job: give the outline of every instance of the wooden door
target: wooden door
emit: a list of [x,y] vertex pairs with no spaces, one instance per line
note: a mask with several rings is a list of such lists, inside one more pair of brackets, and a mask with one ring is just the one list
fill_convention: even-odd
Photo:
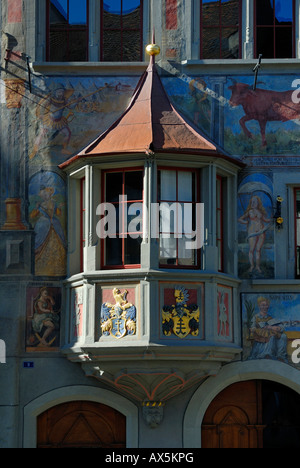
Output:
[[229,387],[217,396],[208,409],[204,418],[202,429],[202,448],[263,448],[263,432],[261,404],[261,383],[257,381],[252,381],[235,384]]
[[38,417],[37,426],[38,441],[37,448],[126,448],[126,417],[113,409],[104,405],[91,402],[79,402],[72,402],[53,407]]

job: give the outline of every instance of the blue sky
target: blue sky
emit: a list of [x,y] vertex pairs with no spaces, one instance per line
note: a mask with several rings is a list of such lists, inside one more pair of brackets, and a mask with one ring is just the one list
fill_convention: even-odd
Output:
[[[87,19],[87,15],[86,13],[87,9],[87,5],[86,0],[69,0],[69,24],[86,24]],[[68,9],[68,0],[52,0],[52,2],[62,15],[67,19]]]

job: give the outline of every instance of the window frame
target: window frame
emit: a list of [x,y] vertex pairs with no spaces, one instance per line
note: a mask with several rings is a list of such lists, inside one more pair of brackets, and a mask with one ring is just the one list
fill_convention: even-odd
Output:
[[[83,62],[89,62],[89,45],[90,27],[89,23],[90,13],[90,9],[89,0],[85,0],[87,1],[87,18],[86,27],[82,26],[74,28],[70,27],[70,25],[66,25],[65,29],[61,27],[55,28],[53,30],[68,32],[68,34],[70,30],[77,31],[86,31],[86,58]],[[50,16],[51,0],[46,0],[46,61],[50,63],[56,63],[50,59],[51,55],[51,51],[50,36],[51,31]],[[69,46],[69,33],[68,36],[68,56],[70,51]],[[59,63],[65,63],[71,60],[67,60]],[[68,0],[68,8],[69,6],[69,0]]]
[[[201,198],[200,183],[200,168],[190,168],[175,166],[177,167],[163,166],[158,166],[157,171],[157,203],[191,203],[195,204],[200,203]],[[188,172],[196,174],[196,182],[197,186],[196,191],[196,202],[182,202],[178,201],[178,172]],[[164,171],[176,171],[176,200],[164,200],[160,199],[159,186],[159,172]],[[160,252],[160,237],[161,233],[160,228],[160,217],[158,221],[159,223],[158,239],[159,247],[159,256],[158,260],[160,269],[173,269],[177,270],[181,269],[188,270],[201,270],[201,255],[202,249],[198,249],[195,256],[196,261],[196,265],[180,265],[178,262],[179,257],[178,254],[179,250],[178,243],[178,239],[176,239],[176,248],[177,254],[176,261],[176,265],[167,265],[161,263]]]
[[[200,60],[237,60],[242,59],[242,52],[243,22],[243,0],[239,0],[239,21],[238,25],[239,37],[239,52],[237,58],[231,58],[227,59],[222,57],[222,33],[223,29],[236,27],[236,25],[230,25],[222,26],[222,8],[219,9],[219,25],[207,26],[203,26],[203,0],[200,0],[200,56]],[[205,28],[212,29],[219,29],[219,57],[212,59],[208,57],[203,57],[203,37]],[[221,0],[216,0],[219,2],[219,6],[222,5]]]
[[257,25],[257,0],[254,0],[254,13],[253,17],[254,25],[253,23],[254,39],[254,53],[256,58],[261,52],[257,50],[257,32],[258,28],[273,29],[273,47],[274,57],[265,57],[266,60],[278,59],[276,60],[285,59],[292,60],[296,58],[296,0],[292,0],[293,2],[293,10],[292,33],[292,57],[282,57],[280,58],[276,57],[276,30],[279,29],[290,28],[290,26],[284,26],[276,25],[275,22],[276,17],[275,13],[275,9],[273,6],[273,11],[274,21],[273,25]]
[[[136,264],[125,264],[125,236],[122,239],[122,259],[123,263],[120,265],[106,265],[106,239],[100,239],[101,245],[101,257],[100,262],[102,270],[117,270],[124,269],[122,270],[137,269],[141,269],[141,255],[140,258],[140,263]],[[144,173],[144,167],[128,167],[124,168],[107,169],[103,170],[101,174],[101,188],[102,186],[101,197],[102,203],[106,203],[106,174],[111,173],[122,173],[123,175],[122,190],[124,195],[124,174],[128,172],[140,172]],[[143,185],[142,200],[131,200],[127,201],[127,205],[131,203],[141,203],[144,205],[145,192],[144,181],[143,179]],[[141,237],[141,243],[143,238],[143,231],[140,231]],[[117,202],[112,204],[116,205],[121,203]],[[130,234],[124,231],[123,234]]]
[[[121,60],[118,62],[124,62],[123,58],[124,51],[123,48],[123,31],[139,31],[135,28],[133,29],[129,29],[123,28],[123,0],[121,0],[121,12],[122,10],[120,21],[120,29],[109,28],[105,29],[104,26],[104,11],[103,4],[105,0],[100,0],[100,56],[99,58],[100,62],[104,62],[104,46],[104,37],[105,31],[120,31],[121,39]],[[139,32],[140,30],[140,48],[139,61],[143,61],[143,52],[144,30],[143,26],[144,24],[144,0],[140,0],[141,4],[140,5],[141,12],[140,17]],[[132,63],[126,60],[125,62]]]
[[[224,189],[224,181],[222,176],[217,175],[216,185],[216,214],[217,218],[216,225],[216,240],[218,251],[218,270],[220,273],[224,272],[224,197],[223,193]],[[220,233],[218,230],[218,216],[220,213]],[[218,196],[218,182],[220,185],[219,193],[220,199]]]

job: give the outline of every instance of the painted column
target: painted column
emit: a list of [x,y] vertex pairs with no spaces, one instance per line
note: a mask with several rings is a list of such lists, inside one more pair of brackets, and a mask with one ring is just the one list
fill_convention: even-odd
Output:
[[3,20],[6,20],[5,37],[1,56],[5,58],[5,68],[2,72],[2,84],[6,90],[3,96],[4,104],[1,115],[1,186],[5,187],[5,194],[2,190],[1,196],[4,216],[0,220],[1,229],[15,231],[27,229],[24,224],[25,212],[24,202],[25,196],[25,185],[26,169],[25,165],[26,131],[25,125],[26,113],[23,106],[26,92],[25,81],[27,77],[23,54],[24,48],[24,41],[22,0],[7,0],[7,10],[2,9]]

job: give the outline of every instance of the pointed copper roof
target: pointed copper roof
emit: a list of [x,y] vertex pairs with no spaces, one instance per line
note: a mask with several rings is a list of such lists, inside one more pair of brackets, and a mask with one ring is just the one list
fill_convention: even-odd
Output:
[[130,103],[126,110],[116,122],[77,155],[59,166],[64,169],[77,159],[112,154],[146,153],[150,151],[158,153],[167,152],[187,154],[197,154],[227,158],[226,154],[222,152],[219,148],[196,130],[179,114],[170,101],[162,83],[156,68],[154,55],[151,55],[149,66],[142,76],[137,86]]

